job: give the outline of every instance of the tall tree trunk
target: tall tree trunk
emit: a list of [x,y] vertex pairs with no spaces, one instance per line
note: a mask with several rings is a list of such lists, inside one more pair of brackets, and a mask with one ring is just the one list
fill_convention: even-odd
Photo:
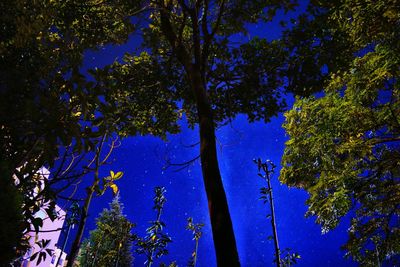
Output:
[[275,258],[277,267],[281,267],[281,260],[280,256],[281,252],[280,251],[278,237],[276,223],[275,211],[274,206],[272,188],[270,179],[270,175],[267,171],[267,175],[268,179],[267,179],[269,191],[269,198],[271,214],[271,224],[273,232],[274,243],[275,251]]
[[66,267],[72,267],[75,260],[78,255],[79,250],[84,231],[84,229],[88,215],[88,211],[90,206],[91,200],[93,196],[94,191],[94,187],[92,184],[87,190],[87,196],[83,207],[76,236],[73,243],[68,257],[68,261]]
[[[218,163],[216,148],[214,120],[210,103],[209,103],[206,90],[205,68],[201,69],[201,40],[198,26],[196,22],[193,23],[193,37],[194,53],[193,58],[176,35],[170,21],[170,15],[168,9],[161,0],[160,2],[161,9],[160,12],[161,15],[160,20],[162,30],[176,54],[177,58],[183,66],[190,81],[192,91],[195,96],[200,134],[200,154],[203,179],[207,196],[214,243],[218,267],[236,267],[240,266],[232,224]],[[207,63],[203,62],[204,66]]]
[[[110,155],[111,151],[102,162],[100,159],[101,152],[105,141],[108,134],[104,134],[102,138],[100,143],[97,148],[94,160],[95,164],[94,171],[94,179],[92,185],[86,188],[87,193],[85,201],[82,210],[78,228],[77,233],[71,248],[66,267],[72,267],[74,262],[78,255],[82,239],[90,205],[92,200],[95,189],[99,184],[100,181],[99,176],[99,169],[100,167],[108,157]],[[88,168],[91,165],[89,164]]]
[[211,107],[209,103],[205,88],[202,81],[199,67],[193,64],[189,74],[191,81],[192,89],[196,98],[199,123],[200,137],[200,151],[203,179],[207,196],[213,236],[217,262],[217,266],[222,267],[233,267],[240,266],[232,223],[228,207],[225,191],[223,185],[218,163],[216,147],[214,120]]

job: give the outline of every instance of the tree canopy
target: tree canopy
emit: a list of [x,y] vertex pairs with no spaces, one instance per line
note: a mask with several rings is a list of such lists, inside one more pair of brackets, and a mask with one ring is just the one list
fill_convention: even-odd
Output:
[[[303,95],[322,90],[322,93],[306,97],[298,97],[292,109],[285,114],[286,120],[284,126],[289,136],[282,161],[281,181],[289,185],[303,188],[309,192],[310,198],[306,201],[309,206],[307,215],[316,217],[316,221],[322,225],[323,233],[336,227],[344,216],[350,213],[351,223],[348,242],[343,246],[353,258],[365,266],[379,266],[385,261],[394,262],[394,256],[400,254],[400,230],[399,226],[400,206],[399,154],[400,114],[399,70],[400,62],[399,24],[400,12],[396,1],[321,1],[311,2],[308,15],[302,16],[292,31],[286,33],[286,42],[291,44],[293,52],[289,61],[299,73],[291,80],[290,89]],[[299,77],[307,77],[304,84]],[[307,66],[308,61],[314,66]]]
[[[1,143],[4,153],[1,160],[2,171],[7,174],[8,183],[12,184],[14,175],[19,180],[18,192],[24,199],[24,214],[23,227],[29,230],[34,212],[40,207],[26,193],[40,184],[34,178],[38,169],[42,166],[52,167],[63,149],[69,156],[92,151],[105,134],[116,133],[123,136],[148,133],[165,137],[166,132],[175,133],[179,130],[177,122],[184,112],[191,126],[199,123],[201,143],[201,157],[205,184],[210,206],[211,218],[219,261],[238,261],[234,237],[216,155],[215,142],[215,126],[226,123],[240,113],[247,114],[250,121],[262,119],[267,120],[284,106],[276,87],[283,83],[278,77],[278,64],[283,58],[283,54],[275,52],[279,45],[255,39],[239,47],[233,39],[246,32],[246,24],[270,20],[280,7],[287,11],[295,5],[287,1],[148,1],[116,1],[112,2],[94,1],[56,1],[30,2],[22,1],[2,1],[1,7],[4,14],[1,19],[1,115]],[[103,69],[93,70],[94,82],[87,79],[81,72],[83,52],[88,49],[97,49],[104,45],[124,42],[133,29],[132,16],[139,14],[147,20],[142,31],[144,52],[139,55],[126,55],[123,62],[117,62]],[[53,200],[56,196],[49,186],[40,195],[43,201]],[[260,59],[264,52],[270,57],[268,63]]]
[[[1,184],[8,185],[1,191],[0,199],[7,199],[11,203],[7,212],[2,212],[2,220],[7,221],[16,218],[14,227],[1,227],[4,242],[20,241],[6,245],[9,249],[2,249],[1,253],[14,249],[14,254],[3,259],[6,263],[16,254],[15,247],[22,255],[26,247],[20,246],[23,235],[41,225],[41,219],[34,219],[34,214],[39,210],[42,204],[49,201],[48,217],[53,218],[54,200],[57,196],[57,191],[50,185],[62,180],[63,185],[58,188],[60,190],[68,185],[65,181],[74,176],[71,167],[76,167],[77,162],[71,163],[75,158],[92,150],[95,145],[110,128],[112,124],[101,123],[102,119],[98,114],[107,114],[102,111],[101,92],[95,91],[87,80],[80,72],[84,51],[88,49],[96,49],[105,44],[124,42],[133,28],[128,18],[137,8],[137,3],[133,1],[116,1],[110,2],[88,1],[18,1],[1,1],[0,6],[1,13],[0,20],[0,145],[1,149],[0,160]],[[51,174],[52,180],[43,179],[37,171],[42,167],[53,167],[58,158],[60,162]],[[83,173],[82,169],[74,169],[78,173]]]
[[[155,118],[149,122],[159,125],[166,125],[169,132],[178,130],[176,123],[183,113],[191,126],[198,125],[200,134],[200,157],[204,182],[207,195],[218,266],[239,266],[239,262],[233,229],[217,159],[215,139],[215,128],[228,122],[238,114],[247,114],[249,121],[262,120],[267,121],[285,107],[278,88],[285,83],[281,78],[281,64],[285,55],[278,42],[269,43],[265,40],[256,38],[238,45],[234,40],[244,35],[248,24],[270,21],[279,8],[287,11],[296,5],[290,1],[211,1],[207,0],[187,1],[147,1],[143,17],[146,22],[142,30],[143,36],[143,52],[138,55],[134,53],[127,53],[123,61],[93,72],[99,87],[104,87],[115,93],[110,96],[112,100],[122,106],[123,115],[128,117],[141,116]],[[132,124],[124,125],[118,130],[125,134],[131,134]],[[152,106],[138,113],[137,107]]]
[[[351,256],[363,264],[378,264],[399,253],[399,164],[399,73],[400,53],[399,6],[396,0],[371,2],[359,0],[311,1],[306,12],[295,20],[279,42],[246,37],[248,25],[272,21],[279,8],[286,12],[296,7],[296,1],[193,0],[109,1],[53,0],[43,1],[7,0],[0,3],[0,143],[3,152],[0,156],[0,200],[6,200],[10,208],[0,210],[4,222],[16,220],[15,226],[5,222],[0,229],[0,236],[9,243],[2,243],[0,262],[9,262],[19,252],[24,253],[23,235],[42,224],[33,217],[43,203],[49,203],[48,216],[52,219],[55,200],[63,189],[71,185],[71,177],[95,170],[95,180],[88,193],[88,203],[99,186],[98,167],[87,166],[74,174],[68,169],[78,166],[77,155],[94,154],[99,164],[101,145],[112,135],[128,136],[150,134],[165,138],[168,133],[179,133],[179,120],[184,116],[192,128],[198,125],[200,140],[200,159],[207,196],[218,266],[240,266],[235,238],[216,153],[215,129],[227,123],[239,114],[247,115],[249,121],[268,120],[284,109],[283,87],[297,96],[293,109],[287,112],[285,127],[289,136],[282,163],[281,180],[288,185],[302,187],[310,193],[308,215],[315,215],[325,232],[337,226],[341,218],[351,211],[352,221],[346,248]],[[83,55],[89,49],[97,49],[105,45],[124,43],[135,28],[134,22],[140,24],[141,52],[133,48],[123,58],[103,68],[90,70],[91,78],[82,73]],[[51,182],[41,179],[37,172],[43,165],[54,169]],[[81,218],[87,218],[88,205]],[[59,180],[63,186],[53,185]]]

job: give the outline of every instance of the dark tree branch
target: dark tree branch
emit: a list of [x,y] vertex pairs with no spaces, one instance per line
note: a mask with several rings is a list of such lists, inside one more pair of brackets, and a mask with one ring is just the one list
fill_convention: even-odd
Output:
[[174,170],[174,172],[177,172],[189,167],[191,165],[200,158],[200,155],[199,155],[194,158],[188,161],[181,163],[172,163],[169,161],[167,161],[165,166],[163,168],[164,170],[167,169],[172,166],[179,166],[179,168]]

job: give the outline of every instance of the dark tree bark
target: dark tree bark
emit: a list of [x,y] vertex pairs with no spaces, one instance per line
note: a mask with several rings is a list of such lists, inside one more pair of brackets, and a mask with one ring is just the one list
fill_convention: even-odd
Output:
[[212,110],[207,98],[206,91],[203,85],[199,67],[197,66],[192,66],[190,75],[192,86],[196,99],[199,123],[200,137],[200,154],[202,169],[203,179],[207,195],[209,211],[217,260],[217,264],[219,267],[223,266],[232,267],[240,266],[232,223],[225,193],[219,168],[216,147],[215,130]]
[[99,184],[100,179],[99,178],[99,167],[103,164],[110,154],[115,144],[112,144],[111,148],[108,154],[102,162],[100,159],[100,157],[103,146],[106,139],[106,135],[104,135],[96,151],[96,154],[94,160],[95,164],[94,171],[94,179],[92,185],[86,188],[87,193],[84,204],[82,208],[81,214],[80,218],[77,232],[68,257],[68,261],[66,267],[72,267],[74,262],[78,255],[85,227],[92,198],[96,188]]
[[[207,57],[208,49],[212,35],[207,33],[207,41],[202,47],[200,29],[197,20],[196,8],[190,9],[183,3],[181,3],[183,9],[188,15],[192,17],[193,39],[193,51],[189,52],[176,35],[176,34],[170,22],[171,18],[167,7],[160,3],[161,8],[161,28],[164,34],[171,46],[177,58],[185,70],[190,83],[190,88],[195,96],[200,134],[200,156],[202,167],[202,174],[207,197],[215,250],[217,261],[217,266],[222,267],[238,267],[240,265],[233,228],[226,197],[219,168],[216,147],[214,118],[211,106],[207,95],[206,72]],[[207,24],[206,17],[203,17],[203,22]],[[224,10],[220,9],[221,15]]]
[[66,267],[72,267],[74,262],[78,255],[84,231],[84,229],[88,215],[88,212],[93,195],[94,191],[94,186],[92,186],[87,189],[87,196],[85,200],[84,206],[82,207],[82,211],[79,222],[77,233],[68,256],[68,261]]

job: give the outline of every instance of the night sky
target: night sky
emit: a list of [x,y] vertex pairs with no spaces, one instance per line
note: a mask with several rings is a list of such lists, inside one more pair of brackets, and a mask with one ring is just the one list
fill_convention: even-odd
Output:
[[[287,138],[281,126],[284,120],[282,113],[269,123],[259,122],[249,124],[244,116],[239,116],[231,123],[217,130],[217,139],[219,163],[234,227],[241,264],[246,267],[273,266],[274,242],[267,239],[272,234],[270,220],[265,217],[269,212],[269,207],[259,200],[259,189],[265,185],[263,180],[257,176],[257,169],[252,158],[271,159],[278,167],[272,180],[277,220],[277,227],[281,250],[290,248],[302,256],[297,266],[356,266],[349,260],[344,259],[344,251],[339,248],[347,239],[346,231],[350,223],[345,218],[336,230],[322,235],[320,226],[314,223],[315,218],[305,219],[307,192],[281,185],[278,180],[281,158]],[[155,267],[161,262],[168,263],[175,261],[181,266],[186,266],[194,249],[191,232],[185,230],[187,217],[193,217],[196,223],[205,223],[199,246],[197,266],[216,267],[206,196],[203,184],[199,160],[177,172],[178,167],[172,166],[165,168],[168,162],[175,163],[185,162],[198,156],[199,148],[197,144],[199,139],[197,126],[194,130],[189,130],[183,118],[181,122],[182,132],[176,135],[169,135],[167,142],[151,136],[125,138],[113,154],[113,163],[103,168],[102,175],[108,175],[109,170],[124,171],[124,177],[117,183],[120,189],[121,200],[125,206],[124,212],[132,222],[136,223],[135,233],[144,236],[150,220],[154,220],[156,215],[152,209],[153,190],[155,186],[165,186],[167,202],[161,218],[167,225],[165,231],[171,236],[173,241],[168,247],[169,255],[156,262]],[[138,39],[134,35],[125,46],[107,47],[99,51],[86,53],[85,69],[108,64],[136,46]],[[112,198],[111,192],[107,192],[103,197],[95,198],[90,209],[90,215],[86,228],[85,237],[95,226],[95,219],[100,211],[107,207]],[[251,26],[249,36],[238,36],[238,39],[258,36],[269,39],[277,38],[281,31],[277,23]],[[141,266],[146,259],[142,256],[135,255],[135,266]],[[294,102],[289,95],[287,99],[289,106]]]
[[[121,191],[121,200],[125,206],[125,213],[132,222],[136,223],[135,233],[144,236],[149,221],[154,220],[156,214],[151,210],[154,186],[165,186],[167,190],[166,196],[168,200],[162,218],[167,225],[165,230],[174,240],[169,246],[169,255],[162,260],[168,263],[174,260],[182,267],[189,261],[194,245],[190,231],[185,230],[186,217],[193,217],[195,221],[205,223],[204,234],[200,241],[198,266],[215,266],[215,258],[209,221],[206,196],[203,186],[199,161],[184,169],[176,172],[177,167],[164,168],[168,159],[174,163],[184,162],[198,156],[198,147],[187,147],[198,142],[197,128],[193,131],[183,127],[182,134],[170,136],[168,143],[153,137],[137,137],[126,139],[114,153],[115,161],[109,168],[117,171],[122,170],[125,174],[118,184]],[[249,124],[244,117],[238,117],[232,124],[217,130],[220,165],[234,227],[240,259],[243,266],[272,266],[274,248],[272,240],[267,239],[272,234],[270,221],[266,217],[270,209],[259,200],[259,188],[265,185],[263,180],[257,176],[257,167],[251,160],[257,156],[279,163],[282,155],[286,138],[282,127],[283,115],[267,124],[263,123]],[[306,193],[301,190],[288,188],[277,181],[278,171],[273,177],[273,184],[278,232],[281,249],[288,247],[302,255],[298,266],[356,266],[343,258],[344,252],[339,247],[345,242],[348,221],[345,221],[334,231],[321,235],[321,228],[314,223],[314,218],[303,218],[307,208],[304,203],[307,197]],[[94,218],[107,204],[111,199],[111,191],[105,196],[95,199],[90,212],[91,217],[86,229],[94,229]],[[134,264],[139,266],[146,260],[138,255]]]

